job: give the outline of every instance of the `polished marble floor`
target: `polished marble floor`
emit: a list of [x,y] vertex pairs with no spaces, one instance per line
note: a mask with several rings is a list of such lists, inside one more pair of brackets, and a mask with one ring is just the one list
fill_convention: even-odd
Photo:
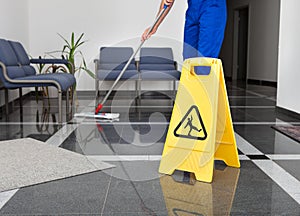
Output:
[[[120,113],[120,120],[111,122],[90,119],[66,117],[63,126],[57,125],[57,108],[55,100],[49,106],[28,98],[24,100],[22,109],[16,104],[12,106],[12,111],[8,116],[0,115],[0,141],[25,137],[31,137],[45,142],[50,145],[56,146],[116,165],[116,168],[0,193],[0,215],[172,215],[176,216],[189,215],[300,215],[300,144],[271,128],[274,125],[300,125],[300,119],[279,112],[276,108],[276,88],[263,86],[227,83],[227,88],[241,165],[240,169],[228,167],[221,161],[215,161],[213,184],[209,184],[196,181],[192,173],[177,171],[171,176],[159,175],[158,169],[173,107],[172,95],[168,92],[144,92],[140,100],[136,100],[134,92],[124,92],[116,94],[105,104],[103,111]],[[92,96],[80,96],[73,107],[77,112],[93,111],[95,103]]]

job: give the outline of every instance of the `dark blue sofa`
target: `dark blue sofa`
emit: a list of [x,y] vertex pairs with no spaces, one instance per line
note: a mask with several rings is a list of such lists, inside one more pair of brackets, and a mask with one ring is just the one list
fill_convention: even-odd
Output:
[[[20,89],[20,98],[22,94],[21,88],[30,87],[55,86],[58,91],[58,101],[59,111],[58,122],[62,124],[62,92],[66,92],[76,83],[76,79],[72,74],[68,73],[36,74],[34,67],[30,64],[63,64],[67,65],[70,64],[67,60],[61,59],[29,59],[27,54],[24,48],[21,43],[15,41],[11,41],[3,39],[0,39],[0,79],[6,91],[5,95],[6,111],[8,115],[8,89]],[[66,94],[67,98],[67,109],[68,107],[68,94]]]
[[[142,48],[140,52],[140,60],[138,61],[133,60],[130,64],[128,68],[123,75],[120,80],[136,80],[136,92],[139,91],[139,95],[141,95],[141,80],[156,81],[173,81],[173,90],[175,96],[176,85],[176,81],[180,79],[180,73],[177,69],[177,65],[174,60],[172,48],[154,47],[156,48]],[[99,91],[99,81],[102,80],[108,81],[107,80],[115,81],[118,76],[129,59],[134,52],[131,47],[101,47],[100,52],[99,59],[95,59],[96,83],[95,82],[96,90],[96,102],[98,97]]]
[[[129,47],[101,47],[100,50],[99,59],[94,59],[96,77],[95,81],[96,93],[96,103],[98,98],[99,90],[99,80],[111,81],[115,81],[125,65],[133,54],[133,48]],[[130,63],[127,69],[124,73],[120,80],[138,80],[139,76],[136,64],[134,59]],[[137,82],[136,84],[136,92],[137,90]]]
[[141,48],[140,55],[140,60],[138,65],[138,69],[140,73],[140,80],[159,81],[173,81],[173,90],[175,96],[176,85],[176,81],[180,79],[181,74],[177,69],[177,64],[174,60],[172,48],[157,47],[151,48],[153,47],[147,47]]

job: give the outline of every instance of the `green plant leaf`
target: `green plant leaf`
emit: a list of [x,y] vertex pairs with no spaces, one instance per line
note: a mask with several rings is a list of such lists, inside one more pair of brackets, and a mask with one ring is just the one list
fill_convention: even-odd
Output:
[[72,32],[71,37],[71,47],[74,47],[74,32]]
[[82,38],[83,38],[84,34],[83,32],[77,40],[75,44],[76,47],[80,46],[78,45]]
[[83,61],[85,61],[82,51],[79,50],[78,52],[81,56]]
[[58,34],[65,42],[69,47],[71,47],[69,41],[68,43],[67,39],[65,39],[62,35],[58,33]]
[[85,43],[87,41],[82,41],[82,42],[75,46],[77,48]]
[[95,74],[90,70],[84,67],[80,68],[85,71],[86,72],[88,72],[86,73],[94,79],[96,78]]
[[[96,78],[93,72],[88,69],[83,54],[79,49],[78,51],[78,47],[82,46],[86,41],[87,40],[83,40],[84,34],[85,33],[81,33],[81,34],[76,40],[75,38],[75,34],[73,31],[71,34],[70,41],[66,40],[62,35],[58,33],[59,37],[63,39],[65,43],[61,51],[60,52],[63,59],[67,59],[70,63],[74,65],[74,71],[71,65],[70,67],[70,64],[67,65],[69,72],[73,74],[82,70],[86,71],[92,78]],[[80,64],[76,64],[75,61],[77,59],[76,55],[80,55],[81,59],[81,60]],[[55,53],[58,51],[53,51],[55,52],[51,52],[51,53]]]
[[69,47],[66,45],[64,45],[62,51],[60,52],[64,53],[68,51],[64,51]]

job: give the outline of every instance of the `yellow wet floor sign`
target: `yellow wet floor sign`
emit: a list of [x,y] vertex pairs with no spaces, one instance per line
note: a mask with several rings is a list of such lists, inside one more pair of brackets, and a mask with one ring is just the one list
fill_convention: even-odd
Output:
[[[171,175],[175,170],[179,170],[191,172],[195,174],[197,180],[205,182],[211,182],[213,177],[214,159],[222,160],[229,166],[236,167],[240,167],[236,143],[229,106],[222,66],[221,60],[210,58],[193,58],[185,61],[183,67],[169,128],[160,165],[159,172],[165,174]],[[201,71],[208,68],[210,72],[206,75],[202,75]]]

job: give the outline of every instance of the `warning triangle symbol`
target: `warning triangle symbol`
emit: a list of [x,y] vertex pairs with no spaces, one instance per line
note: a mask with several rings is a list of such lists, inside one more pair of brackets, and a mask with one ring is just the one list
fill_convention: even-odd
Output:
[[174,135],[177,137],[188,138],[186,139],[205,140],[207,137],[207,133],[202,119],[199,110],[197,106],[193,105],[188,111],[183,118],[174,131]]

